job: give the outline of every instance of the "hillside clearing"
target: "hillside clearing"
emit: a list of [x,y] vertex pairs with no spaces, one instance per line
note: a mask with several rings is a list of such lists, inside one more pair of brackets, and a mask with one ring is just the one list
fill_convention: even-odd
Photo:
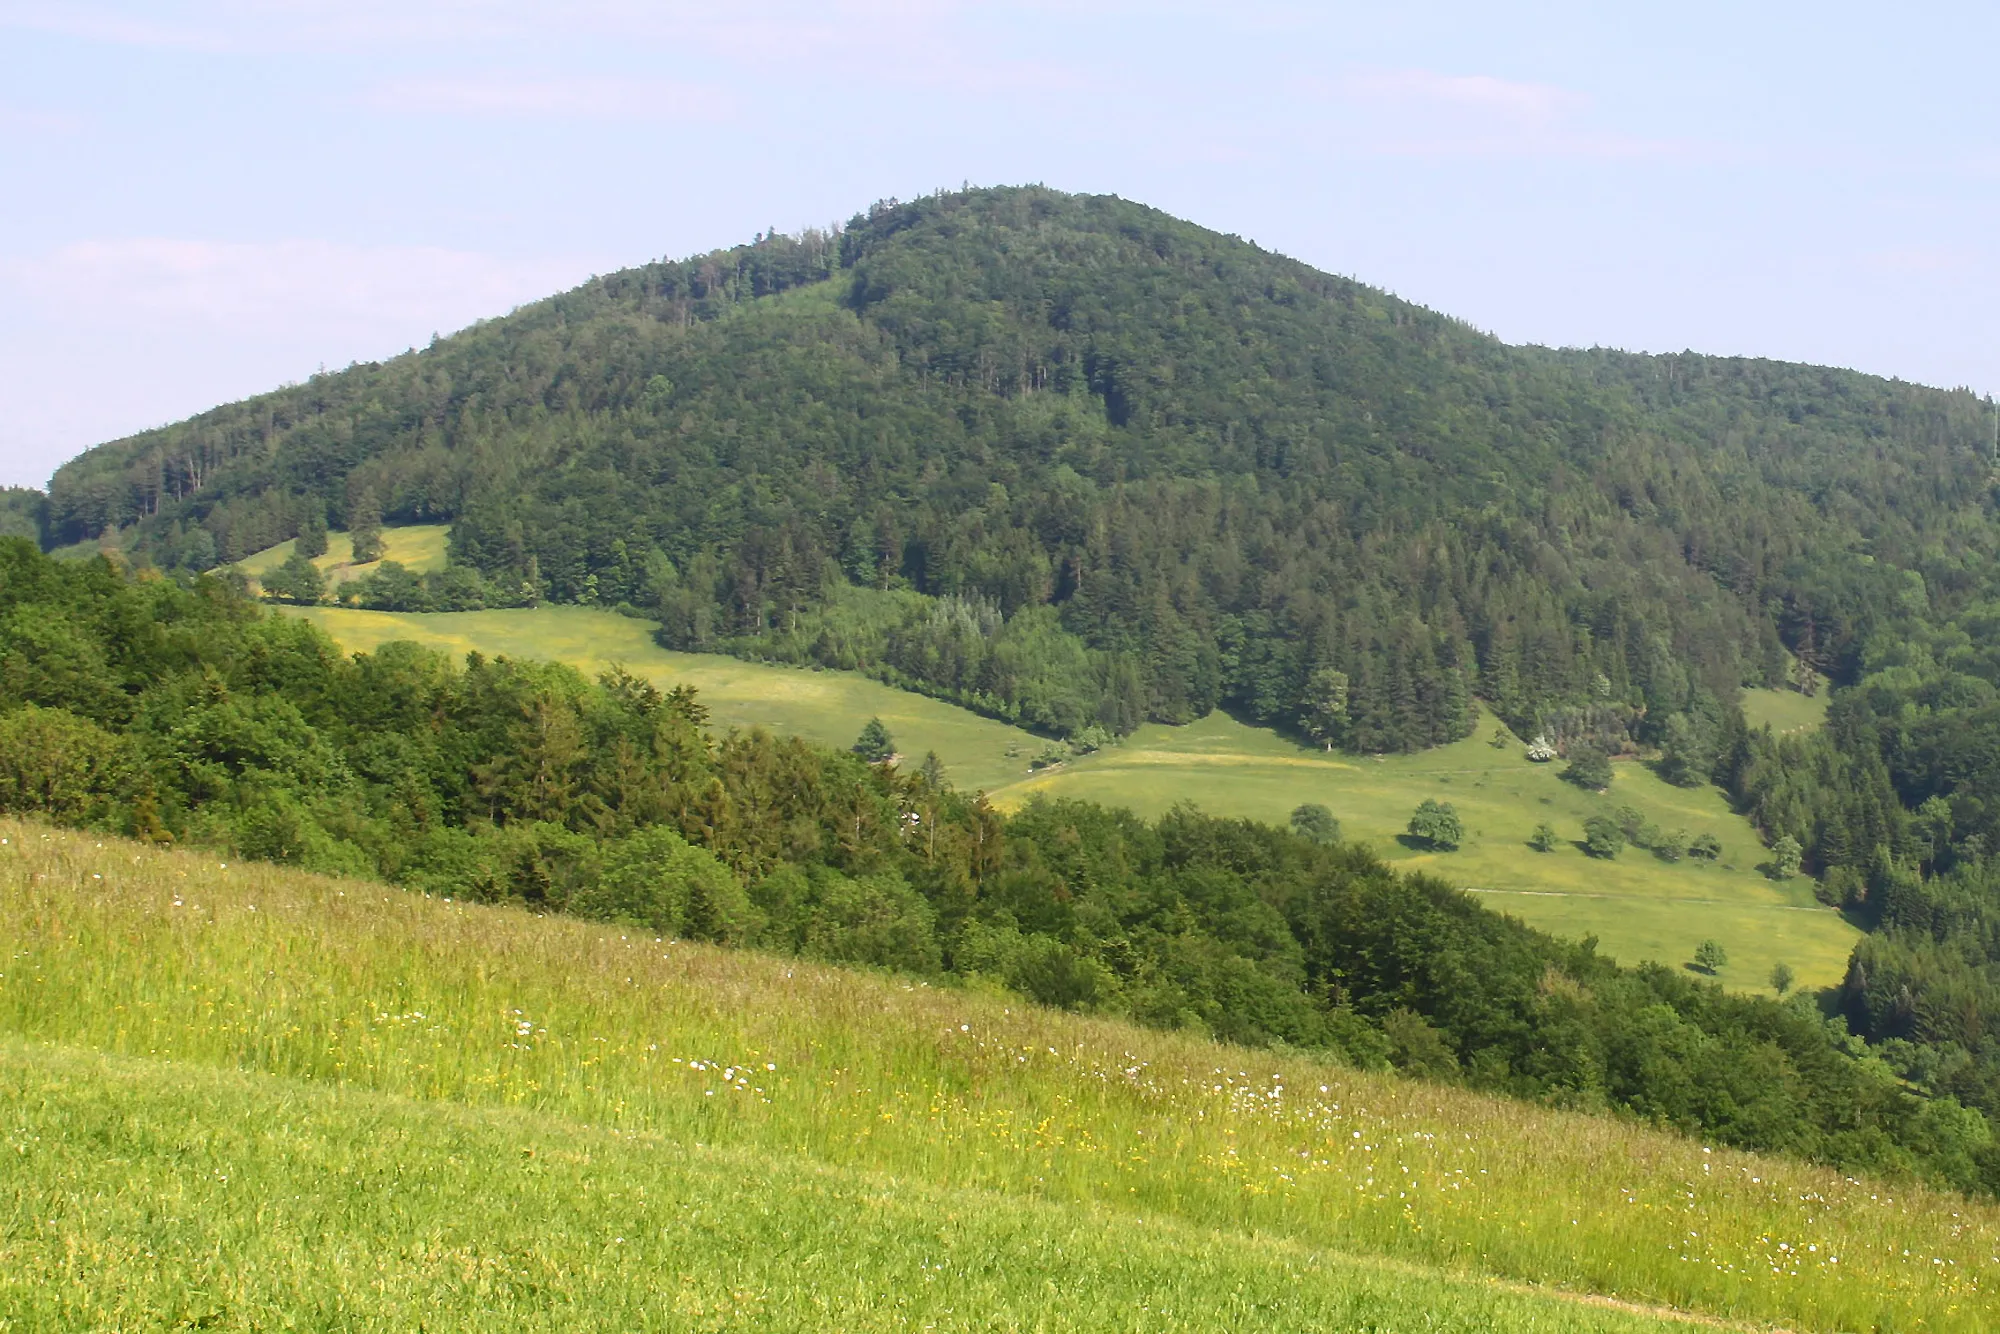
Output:
[[[111,1302],[136,1259],[127,1211],[58,1207],[121,1160],[180,1196],[154,1219],[162,1240],[197,1238],[220,1272],[292,1236],[299,1286],[323,1247],[316,1195],[281,1208],[256,1185],[295,1180],[285,1155],[315,1155],[314,1107],[334,1107],[323,1162],[341,1163],[344,1143],[377,1144],[331,1192],[359,1193],[335,1215],[354,1236],[382,1237],[358,1295],[421,1289],[427,1267],[493,1283],[524,1304],[559,1295],[551,1275],[572,1234],[594,1239],[602,1267],[632,1274],[614,1248],[650,1229],[671,1248],[683,1206],[717,1226],[785,1230],[794,1192],[703,1198],[698,1160],[680,1196],[601,1136],[759,1156],[752,1182],[778,1159],[888,1176],[914,1203],[867,1213],[892,1254],[920,1227],[940,1236],[936,1260],[976,1253],[998,1284],[1032,1258],[980,1239],[956,1252],[939,1230],[964,1217],[996,1237],[1032,1238],[1044,1223],[1006,1211],[1048,1205],[1108,1212],[1055,1217],[1055,1226],[1104,1236],[1103,1256],[1131,1251],[1134,1291],[1170,1256],[1145,1228],[1193,1229],[1224,1270],[1330,1253],[1372,1253],[1424,1266],[1802,1328],[1981,1329],[2000,1220],[1992,1205],[1724,1150],[1634,1125],[1040,1010],[1008,1001],[346,882],[0,822],[0,933],[12,946],[0,982],[0,1030],[15,1037],[9,1086],[61,1083],[68,1055],[22,1056],[19,1041],[308,1082],[329,1090],[328,1103],[255,1081],[220,1085],[212,1100],[154,1085],[102,1135],[43,1131],[105,1122],[117,1079],[151,1078],[132,1064],[73,1080],[68,1112],[9,1097],[18,1216],[56,1220],[5,1234],[6,1273],[55,1266],[92,1301]],[[530,1142],[593,1157],[592,1173],[557,1172],[551,1235],[511,1258],[504,1229],[477,1251],[447,1225],[455,1173],[499,1171],[522,1155],[466,1121],[401,1114],[381,1096],[522,1116]],[[715,1318],[740,1266],[763,1263],[734,1231],[709,1229],[717,1265],[696,1275],[695,1296]],[[238,1108],[269,1095],[258,1125],[303,1128],[295,1149],[252,1145],[227,1109],[187,1127],[186,1107]],[[1396,1295],[1385,1324],[1429,1310],[1441,1278]],[[203,1156],[247,1163],[226,1194]],[[1243,1320],[1214,1295],[1188,1324]],[[252,1235],[279,1217],[299,1220],[271,1242]],[[186,1207],[196,1197],[228,1202],[214,1217]],[[1337,1274],[1326,1303],[1355,1289]],[[948,1262],[933,1281],[963,1285]],[[439,1193],[411,1189],[435,1170]],[[767,1282],[791,1282],[777,1257]]]
[[[564,661],[593,674],[616,662],[656,682],[694,685],[721,726],[759,726],[844,748],[870,716],[881,716],[909,764],[935,749],[954,785],[988,791],[1001,808],[1017,808],[1036,794],[1093,801],[1155,817],[1184,800],[1210,813],[1282,825],[1301,802],[1326,803],[1343,824],[1344,836],[1364,842],[1385,859],[1488,894],[1492,905],[1538,928],[1574,938],[1596,935],[1603,953],[1627,963],[1687,964],[1704,939],[1725,941],[1730,957],[1718,976],[1731,989],[1769,994],[1772,967],[1785,962],[1806,988],[1838,985],[1859,931],[1813,899],[1808,880],[1775,883],[1756,871],[1766,854],[1754,831],[1714,789],[1672,788],[1639,763],[1621,763],[1609,794],[1590,794],[1558,779],[1559,764],[1533,765],[1518,744],[1490,745],[1498,723],[1483,708],[1472,737],[1415,755],[1368,757],[1323,753],[1218,713],[1184,727],[1146,724],[1121,744],[1039,773],[1028,773],[1028,759],[1048,743],[1026,731],[850,673],[775,667],[724,656],[669,652],[653,642],[650,624],[602,610],[547,606],[530,610],[408,614],[325,608],[286,609],[320,624],[346,650],[359,653],[402,638],[457,655],[471,651]],[[1666,863],[1634,847],[1612,862],[1589,858],[1579,848],[1584,820],[1619,805],[1631,805],[1663,829],[1714,833],[1724,848],[1718,864]],[[1427,796],[1452,802],[1464,819],[1468,839],[1454,854],[1420,852],[1401,841],[1412,811]],[[1526,840],[1542,820],[1553,824],[1565,843],[1554,853],[1535,854]]]
[[[1520,743],[1490,744],[1499,723],[1483,710],[1470,738],[1412,755],[1361,757],[1314,751],[1219,713],[1185,727],[1146,724],[1120,745],[1018,781],[993,793],[997,805],[1016,808],[1037,794],[1090,800],[1155,816],[1186,799],[1212,813],[1282,824],[1299,803],[1323,802],[1342,823],[1343,832],[1404,869],[1422,869],[1488,896],[1490,905],[1544,930],[1574,938],[1595,934],[1604,953],[1633,965],[1648,959],[1682,966],[1704,938],[1724,941],[1730,953],[1720,979],[1735,990],[1768,993],[1771,968],[1784,961],[1805,987],[1838,985],[1858,931],[1812,898],[1809,880],[1774,883],[1755,869],[1766,857],[1757,835],[1713,787],[1691,790],[1669,786],[1639,762],[1619,763],[1609,792],[1595,795],[1559,780],[1560,765],[1528,762]],[[1586,856],[1580,848],[1584,820],[1624,804],[1664,829],[1715,834],[1724,849],[1716,865],[1689,859],[1669,864],[1636,847],[1609,861]],[[1412,811],[1425,797],[1453,803],[1466,827],[1466,840],[1455,853],[1420,851],[1402,839]],[[1537,824],[1547,821],[1563,842],[1551,853],[1536,853],[1526,842]]]
[[[440,570],[446,566],[449,525],[409,525],[382,529],[383,553],[381,560],[393,560],[418,573]],[[342,584],[365,577],[380,569],[380,561],[355,564],[352,559],[351,535],[345,531],[330,531],[327,535],[327,551],[312,561],[335,590]],[[233,566],[254,581],[283,564],[294,552],[295,538],[248,556]]]

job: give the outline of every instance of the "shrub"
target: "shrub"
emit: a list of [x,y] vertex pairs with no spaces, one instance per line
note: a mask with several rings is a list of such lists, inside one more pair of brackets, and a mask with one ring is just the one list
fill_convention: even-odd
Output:
[[1618,822],[1608,816],[1598,814],[1585,822],[1585,846],[1589,855],[1607,860],[1616,858],[1624,848],[1624,837]]
[[1544,822],[1537,825],[1529,840],[1529,846],[1539,852],[1551,852],[1559,846],[1559,836],[1550,824]]
[[1771,879],[1788,879],[1798,876],[1802,869],[1803,848],[1797,840],[1789,835],[1783,835],[1771,845]]
[[1709,939],[1701,942],[1695,950],[1693,962],[1699,970],[1711,976],[1715,975],[1727,962],[1727,951],[1715,940]]
[[126,765],[124,742],[93,723],[62,709],[45,709],[31,704],[0,717],[0,811],[15,813],[42,813],[62,823],[80,824],[103,818],[120,786]]
[[1688,846],[1688,855],[1703,861],[1716,861],[1720,856],[1722,851],[1720,841],[1714,834],[1705,832],[1694,838]]
[[1560,775],[1564,780],[1589,790],[1600,791],[1608,787],[1613,779],[1609,758],[1603,751],[1592,746],[1579,746],[1572,751],[1569,763]]
[[862,730],[851,749],[853,753],[872,763],[878,763],[888,760],[895,752],[893,739],[879,718],[871,718]]
[[1553,743],[1545,735],[1537,735],[1527,748],[1526,758],[1535,763],[1546,763],[1554,760],[1558,753]]
[[1650,845],[1654,854],[1662,860],[1669,862],[1678,862],[1688,852],[1690,837],[1687,831],[1677,829],[1657,836]]

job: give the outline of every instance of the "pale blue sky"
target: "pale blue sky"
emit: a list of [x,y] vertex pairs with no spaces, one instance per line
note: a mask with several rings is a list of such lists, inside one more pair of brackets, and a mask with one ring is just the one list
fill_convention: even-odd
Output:
[[1448,311],[1515,341],[1756,354],[1845,365],[1932,383],[2000,390],[2000,8],[1962,4],[1240,3],[838,0],[729,6],[634,0],[0,0],[0,481],[41,484],[56,464],[90,444],[357,359],[376,358],[612,268],[845,218],[875,199],[954,185],[1032,181],[1138,199]]

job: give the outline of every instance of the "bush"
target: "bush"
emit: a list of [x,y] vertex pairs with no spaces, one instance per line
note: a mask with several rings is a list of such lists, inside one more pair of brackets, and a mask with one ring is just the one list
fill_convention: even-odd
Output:
[[1552,852],[1560,845],[1559,835],[1550,824],[1544,822],[1537,825],[1528,842],[1530,847],[1539,852]]
[[1409,837],[1417,843],[1439,851],[1452,851],[1458,848],[1463,838],[1463,824],[1450,803],[1441,803],[1433,799],[1424,799],[1413,815],[1408,826]]
[[1290,826],[1295,833],[1317,844],[1330,845],[1339,841],[1341,832],[1340,822],[1324,804],[1308,803],[1297,807],[1290,813]]
[[1654,854],[1662,860],[1669,862],[1678,862],[1687,854],[1690,837],[1686,830],[1674,830],[1657,836],[1650,845]]
[[1527,748],[1525,758],[1536,763],[1547,763],[1556,759],[1558,753],[1553,743],[1545,735],[1537,735]]
[[752,936],[756,917],[750,899],[734,875],[707,850],[688,844],[678,833],[661,826],[641,830],[609,847],[595,881],[579,889],[568,904],[571,912],[597,920],[640,927],[662,934],[725,942],[740,942]]
[[1585,822],[1585,845],[1588,855],[1608,860],[1616,858],[1623,849],[1625,840],[1618,822],[1608,816],[1598,814]]
[[853,753],[872,763],[888,761],[895,753],[894,743],[888,731],[879,718],[871,718],[862,730],[851,749]]
[[46,709],[31,704],[0,717],[0,812],[44,814],[64,824],[82,824],[101,819],[108,813],[123,780],[126,763],[124,742],[93,723],[62,709]]
[[1609,757],[1601,750],[1592,746],[1577,746],[1571,753],[1570,762],[1560,775],[1564,780],[1591,791],[1602,791],[1612,783],[1612,771]]
[[1715,939],[1701,941],[1694,953],[1693,961],[1697,969],[1711,976],[1715,975],[1727,962],[1727,951]]
[[1694,838],[1688,846],[1688,855],[1697,859],[1711,862],[1719,859],[1722,849],[1719,839],[1711,833],[1704,832]]
[[1784,835],[1771,844],[1770,874],[1772,879],[1789,879],[1799,875],[1802,869],[1803,849],[1800,843],[1790,835]]

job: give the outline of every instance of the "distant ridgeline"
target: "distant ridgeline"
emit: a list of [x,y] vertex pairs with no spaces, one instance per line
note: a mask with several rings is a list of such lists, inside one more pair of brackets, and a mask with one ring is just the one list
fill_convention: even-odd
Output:
[[1629,970],[1495,914],[1435,879],[1398,876],[1365,851],[1182,808],[1155,822],[1077,802],[1035,803],[1011,818],[924,775],[761,733],[709,734],[699,700],[612,672],[593,684],[566,667],[472,656],[462,665],[405,643],[349,658],[305,620],[267,614],[216,579],[186,580],[43,556],[22,539],[0,539],[0,811],[391,881],[459,899],[510,902],[651,931],[1009,988],[1041,1002],[1256,1044],[1286,1043],[1449,1081],[1585,1108],[1616,1109],[1732,1143],[2000,1193],[2000,1152],[1985,1114],[1949,1096],[1919,1097],[1804,994],[1784,1004],[1740,998],[1661,965]]
[[1361,751],[1416,750],[1464,735],[1475,693],[1521,731],[1657,742],[1679,714],[1707,769],[1730,744],[1734,689],[1783,677],[1789,648],[1823,674],[1851,680],[1869,625],[1927,589],[1956,597],[1991,534],[1968,524],[1988,503],[1988,421],[1976,398],[1834,371],[1764,362],[1511,348],[1458,322],[1131,202],[1005,188],[878,206],[834,235],[813,232],[613,274],[383,364],[357,366],[89,452],[56,475],[49,500],[50,542],[61,545],[123,527],[127,548],[165,567],[201,568],[247,555],[318,523],[453,522],[452,559],[482,576],[438,593],[446,606],[543,599],[629,605],[660,617],[669,646],[854,667],[1056,734],[1199,717],[1218,705]]

